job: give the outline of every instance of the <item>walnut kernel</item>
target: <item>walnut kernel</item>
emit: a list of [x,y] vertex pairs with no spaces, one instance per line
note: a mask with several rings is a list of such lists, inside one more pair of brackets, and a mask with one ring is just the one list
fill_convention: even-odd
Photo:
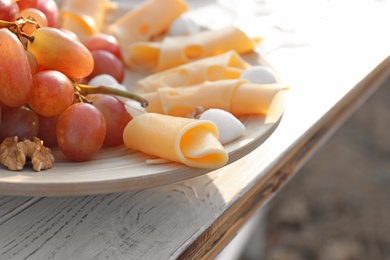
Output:
[[19,142],[17,136],[13,137],[9,137],[4,140],[0,146],[0,163],[7,167],[10,170],[14,171],[18,171],[22,170],[28,158],[31,159],[32,166],[35,171],[39,171],[51,168],[55,162],[54,157],[51,152],[50,148],[44,146],[42,141],[38,138],[34,137],[33,141],[27,139]]

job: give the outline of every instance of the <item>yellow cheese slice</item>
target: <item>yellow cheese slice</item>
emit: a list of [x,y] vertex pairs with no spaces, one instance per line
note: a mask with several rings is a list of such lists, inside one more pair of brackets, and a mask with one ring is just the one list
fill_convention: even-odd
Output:
[[62,2],[60,10],[61,23],[60,27],[69,30],[73,32],[82,40],[86,39],[89,36],[102,31],[104,21],[106,17],[106,13],[109,9],[113,8],[117,5],[109,0],[85,0],[81,1],[77,0],[66,0]]
[[224,79],[232,79],[239,78],[243,71],[250,67],[250,64],[240,57],[240,56],[236,51],[232,50],[219,55],[205,58],[185,64],[157,73],[151,75],[138,81],[137,84],[139,88],[139,91],[146,92],[150,92],[155,91],[159,88],[164,87],[180,87],[193,85],[208,81],[214,81]]
[[188,166],[192,167],[214,169],[224,166],[228,160],[228,155],[224,148],[218,139],[218,130],[215,124],[210,121],[177,117],[152,113],[146,113],[132,119],[125,128],[123,133],[124,143],[128,148],[171,161],[182,163]]
[[109,26],[109,32],[113,34],[118,40],[121,46],[124,48],[130,44],[139,41],[148,41],[168,30],[172,22],[183,13],[188,11],[189,7],[184,0],[167,0],[163,1],[159,0],[150,0],[144,2],[136,8],[131,10],[121,17],[119,19]]
[[236,116],[256,114],[267,114],[269,108],[276,94],[282,90],[290,88],[282,83],[268,84],[255,84],[243,79],[234,79],[232,80],[220,80],[212,82],[205,82],[201,84],[193,86],[173,88],[168,87],[159,89],[155,92],[146,93],[141,95],[148,100],[149,105],[146,110],[150,112],[182,117],[186,117],[199,107],[204,109],[215,108],[226,110]]
[[137,42],[128,46],[123,55],[125,63],[129,66],[133,66],[138,65],[151,68],[157,71],[160,71],[175,67],[189,62],[203,58],[221,54],[230,50],[234,50],[240,54],[252,51],[261,40],[260,38],[250,38],[241,30],[234,26],[230,26],[217,30],[201,31],[201,32],[185,36],[170,37],[166,37],[160,42]]

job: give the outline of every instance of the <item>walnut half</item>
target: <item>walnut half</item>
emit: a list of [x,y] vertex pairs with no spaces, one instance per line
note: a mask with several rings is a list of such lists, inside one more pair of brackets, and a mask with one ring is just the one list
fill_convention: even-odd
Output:
[[54,163],[54,157],[51,152],[50,148],[44,146],[42,141],[38,138],[34,137],[33,141],[27,139],[19,142],[17,136],[13,137],[9,137],[4,140],[0,146],[0,163],[7,167],[9,170],[18,171],[22,170],[25,164],[27,159],[30,158],[34,170],[39,171],[51,168]]

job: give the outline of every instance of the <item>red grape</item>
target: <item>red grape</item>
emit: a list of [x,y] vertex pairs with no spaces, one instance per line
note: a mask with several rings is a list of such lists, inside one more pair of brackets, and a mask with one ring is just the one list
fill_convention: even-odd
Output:
[[59,8],[57,4],[54,0],[38,0],[38,2],[36,8],[44,13],[47,19],[49,28],[50,27],[58,27],[59,19]]
[[88,81],[98,75],[103,74],[107,74],[112,76],[113,77],[120,83],[123,81],[124,77],[124,66],[123,62],[116,57],[116,56],[109,52],[104,50],[97,50],[91,52],[94,62],[94,67],[92,73],[88,76],[86,78]]
[[58,29],[65,33],[72,39],[76,41],[80,42],[80,40],[76,33],[73,32],[73,31],[63,28]]
[[17,5],[19,6],[19,10],[21,11],[28,8],[36,8],[37,6],[38,0],[18,0],[20,1],[16,1]]
[[1,85],[0,92],[0,101],[6,105],[12,107],[19,107],[26,104],[30,97],[32,86],[32,76],[28,58],[25,49],[16,36],[7,29],[0,29],[0,81]]
[[13,108],[11,107],[10,107],[2,103],[0,103],[0,107],[3,114],[4,112],[9,110]]
[[53,147],[57,145],[57,141],[56,130],[57,123],[60,116],[61,115],[59,115],[52,117],[46,117],[39,115],[38,114],[39,120],[39,130],[38,137],[43,141],[45,146],[48,147]]
[[97,33],[87,38],[83,43],[90,51],[100,50],[104,50],[109,52],[113,54],[119,59],[121,60],[121,49],[119,43],[115,37],[111,35],[103,33]]
[[13,22],[14,21],[18,18],[19,11],[19,7],[18,6],[14,1],[10,0],[0,0],[0,20],[9,21]]
[[74,96],[74,89],[72,83],[65,75],[60,72],[52,70],[48,70],[39,72],[33,76],[33,86],[30,99],[27,104],[37,113],[44,116],[51,117],[59,114],[66,110],[73,102]]
[[89,50],[84,45],[79,42],[74,40],[61,30],[54,28],[45,27],[37,29],[32,33],[33,41],[29,41],[28,44],[27,49],[35,55],[39,64],[47,68],[60,71],[67,76],[74,79],[83,78],[90,74],[93,70],[93,58]]
[[31,74],[34,75],[38,72],[39,68],[39,65],[36,58],[31,52],[27,51],[26,52],[26,56],[27,56],[30,67]]
[[92,158],[100,149],[103,144],[106,132],[106,123],[103,115],[97,108],[90,104],[86,103],[76,103],[63,112],[58,120],[56,132],[58,145],[60,149],[67,158],[73,161],[86,161]]
[[31,140],[38,135],[39,127],[39,119],[37,115],[33,111],[28,108],[24,107],[17,108],[13,108],[9,110],[3,112],[2,117],[2,122],[0,130],[0,139],[2,142],[5,138],[13,136],[18,136],[19,140],[27,139]]
[[[38,23],[41,27],[47,27],[48,23],[47,19],[44,13],[39,10],[35,8],[28,8],[26,9],[25,9],[20,12],[20,16],[33,20]],[[23,32],[27,34],[27,35],[31,35],[32,33],[36,28],[36,26],[30,23],[28,23],[23,26]]]
[[125,127],[129,122],[132,118],[121,101],[114,96],[105,94],[90,94],[85,97],[91,100],[93,105],[99,109],[103,114],[105,119],[106,125],[106,134],[104,142],[104,146],[114,146],[119,145],[123,143],[123,131]]

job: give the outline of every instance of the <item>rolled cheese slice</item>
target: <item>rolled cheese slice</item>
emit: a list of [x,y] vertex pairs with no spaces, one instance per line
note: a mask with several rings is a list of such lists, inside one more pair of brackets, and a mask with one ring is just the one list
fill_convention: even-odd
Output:
[[186,117],[194,111],[199,106],[206,110],[212,108],[216,108],[225,110],[236,116],[259,114],[267,114],[268,111],[276,94],[281,91],[290,88],[286,85],[281,83],[269,84],[254,84],[244,79],[235,79],[231,80],[220,80],[212,82],[205,82],[201,84],[193,86],[173,88],[161,88],[154,92],[142,94],[143,97],[148,100],[147,112],[158,113],[182,117]]
[[123,133],[124,143],[128,148],[161,158],[176,162],[182,163],[190,167],[214,169],[224,166],[228,160],[228,155],[224,148],[218,139],[218,130],[215,124],[208,120],[202,120],[176,117],[152,113],[145,113],[132,119],[125,128]]
[[106,17],[106,12],[110,9],[114,8],[116,4],[107,0],[85,0],[81,1],[77,0],[67,0],[62,2],[60,10],[61,24],[61,28],[67,29],[73,32],[82,40],[86,39],[87,37],[97,33],[101,32],[103,27],[104,21]]
[[234,26],[230,26],[217,30],[213,30],[203,31],[193,34],[185,36],[170,37],[166,37],[160,42],[137,42],[128,46],[123,54],[125,63],[129,66],[138,66],[148,67],[156,71],[160,71],[175,67],[192,61],[207,57],[219,55],[230,50],[233,50],[240,54],[252,51],[261,40],[261,38],[250,38],[241,30]]
[[172,22],[182,14],[188,11],[189,7],[184,0],[167,0],[163,1],[159,0],[148,0],[143,3],[134,9],[131,10],[125,14],[108,27],[109,32],[113,34],[118,40],[121,46],[124,48],[130,44],[139,41],[148,41],[168,30]]
[[137,84],[140,89],[138,91],[147,92],[155,91],[159,88],[164,87],[180,87],[193,85],[208,81],[214,81],[224,79],[232,79],[239,78],[244,71],[250,67],[250,64],[245,61],[236,51],[232,50],[219,55],[198,60],[185,64],[157,73],[151,75],[138,81]]

